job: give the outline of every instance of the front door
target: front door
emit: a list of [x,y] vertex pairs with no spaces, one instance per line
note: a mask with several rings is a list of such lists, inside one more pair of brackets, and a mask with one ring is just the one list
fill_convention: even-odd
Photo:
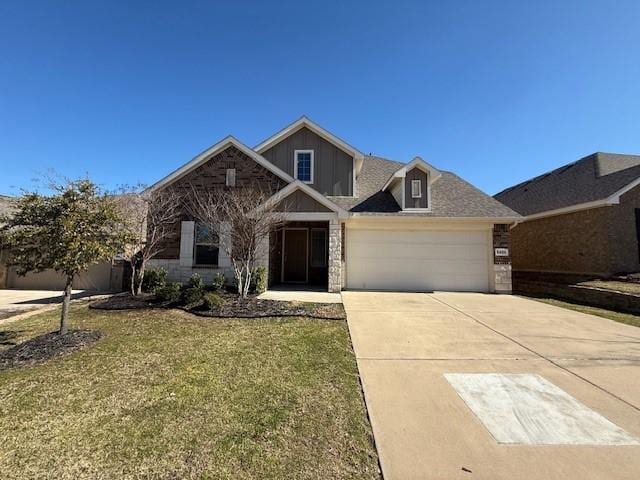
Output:
[[308,253],[308,229],[304,228],[286,228],[283,232],[283,252],[282,281],[289,283],[306,283],[308,280],[307,269]]

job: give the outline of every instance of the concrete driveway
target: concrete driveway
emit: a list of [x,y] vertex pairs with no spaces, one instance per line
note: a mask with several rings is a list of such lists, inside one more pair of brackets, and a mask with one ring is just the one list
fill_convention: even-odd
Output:
[[640,479],[640,329],[597,317],[567,310],[518,297],[460,293],[409,293],[343,292],[343,300],[376,442],[385,479],[581,479]]
[[[62,302],[62,292],[58,290],[54,291],[48,290],[30,290],[8,289],[0,289],[0,320],[28,311],[40,309],[48,305]],[[86,295],[86,291],[80,290],[74,290],[72,293],[72,298],[80,298]]]

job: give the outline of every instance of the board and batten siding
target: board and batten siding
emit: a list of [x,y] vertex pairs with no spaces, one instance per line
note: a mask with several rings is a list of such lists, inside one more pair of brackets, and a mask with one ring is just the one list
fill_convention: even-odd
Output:
[[331,210],[300,190],[296,190],[280,202],[276,208],[278,211],[289,212],[332,212]]
[[303,127],[299,130],[264,152],[262,154],[266,159],[294,177],[294,150],[314,150],[314,183],[308,185],[324,195],[339,196],[353,196],[353,170],[354,164],[353,157],[307,128]]
[[[407,172],[405,179],[405,208],[428,208],[427,174],[420,169],[415,167]],[[420,180],[421,184],[421,198],[412,198],[412,187],[411,185],[413,180]]]

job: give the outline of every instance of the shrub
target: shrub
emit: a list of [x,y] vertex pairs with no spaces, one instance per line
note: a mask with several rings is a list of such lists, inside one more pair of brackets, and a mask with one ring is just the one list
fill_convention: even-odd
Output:
[[204,282],[201,276],[197,273],[193,273],[190,278],[188,283],[188,287],[201,289],[202,291],[204,288]]
[[257,267],[253,270],[252,277],[252,289],[255,293],[260,294],[265,292],[267,288],[267,272],[265,267],[261,266]]
[[179,301],[181,297],[181,283],[172,283],[171,284],[157,288],[155,293],[158,301],[162,302],[171,303],[175,303]]
[[213,278],[212,284],[213,288],[215,291],[219,291],[224,287],[225,281],[225,277],[223,273],[217,273]]
[[224,302],[223,298],[219,295],[210,291],[209,293],[204,294],[203,301],[204,299],[204,305],[207,310],[211,310],[218,309],[222,306]]
[[143,283],[142,287],[143,291],[148,292],[154,293],[158,289],[166,286],[167,274],[167,270],[163,268],[153,268],[151,269],[147,269],[144,274]]
[[184,290],[182,294],[182,299],[184,304],[189,307],[197,305],[201,303],[204,296],[204,292],[203,288],[193,287],[189,287]]

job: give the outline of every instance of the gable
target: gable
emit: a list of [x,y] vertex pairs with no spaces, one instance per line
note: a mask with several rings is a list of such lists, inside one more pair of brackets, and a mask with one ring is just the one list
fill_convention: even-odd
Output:
[[299,190],[296,190],[290,194],[282,200],[281,200],[276,208],[278,211],[289,212],[333,212],[324,205],[323,205],[303,191]]
[[232,144],[222,150],[206,159],[203,163],[173,182],[173,188],[184,189],[194,187],[199,188],[226,187],[226,169],[231,168],[236,168],[236,187],[258,186],[269,191],[276,191],[284,187],[288,183],[260,164]]
[[262,156],[288,174],[295,177],[294,166],[294,160],[295,150],[314,150],[314,182],[309,185],[323,195],[340,196],[349,196],[353,195],[354,156],[345,151],[304,126],[262,152]]
[[[428,208],[428,181],[427,173],[417,167],[415,167],[407,171],[404,183],[405,193],[405,208],[419,208],[424,209]],[[412,198],[412,180],[420,181],[421,189],[421,198]]]
[[276,176],[283,180],[285,184],[294,181],[292,177],[274,165],[269,162],[259,154],[240,142],[232,136],[228,136],[198,155],[191,160],[157,182],[146,190],[151,191],[163,188],[174,183],[192,172],[213,158],[218,156],[230,147],[234,148],[238,155],[242,154],[242,158],[251,160]]

